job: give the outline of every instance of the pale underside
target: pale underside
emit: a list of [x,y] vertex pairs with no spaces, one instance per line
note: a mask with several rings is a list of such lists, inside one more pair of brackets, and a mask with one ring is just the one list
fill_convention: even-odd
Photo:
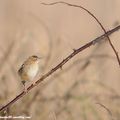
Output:
[[34,63],[34,64],[23,66],[25,67],[22,67],[19,73],[20,76],[23,81],[32,81],[35,77],[37,74],[38,73],[39,67],[38,63]]

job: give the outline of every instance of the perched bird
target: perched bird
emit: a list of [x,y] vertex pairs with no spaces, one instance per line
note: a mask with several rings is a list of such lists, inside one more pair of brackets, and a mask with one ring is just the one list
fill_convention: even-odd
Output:
[[26,93],[27,89],[25,85],[26,82],[28,81],[32,81],[35,77],[37,74],[39,70],[39,64],[40,58],[37,56],[33,56],[35,55],[31,56],[30,56],[22,65],[18,71],[18,73],[22,81],[22,83],[24,86],[24,90]]

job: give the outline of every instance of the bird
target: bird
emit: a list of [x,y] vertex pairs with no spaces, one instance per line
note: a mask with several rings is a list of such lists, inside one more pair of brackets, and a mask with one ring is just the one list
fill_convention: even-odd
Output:
[[23,84],[24,88],[24,92],[27,92],[27,89],[25,84],[27,83],[25,82],[32,81],[33,81],[38,72],[40,68],[39,65],[40,61],[40,57],[36,56],[37,55],[33,55],[31,56],[25,61],[24,62],[21,66],[18,71],[18,75],[20,76],[22,84]]

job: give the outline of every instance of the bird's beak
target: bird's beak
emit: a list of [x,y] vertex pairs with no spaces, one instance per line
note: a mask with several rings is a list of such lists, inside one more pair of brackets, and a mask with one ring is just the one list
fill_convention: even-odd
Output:
[[38,57],[38,59],[42,59],[44,57]]
[[39,56],[38,59],[41,59]]

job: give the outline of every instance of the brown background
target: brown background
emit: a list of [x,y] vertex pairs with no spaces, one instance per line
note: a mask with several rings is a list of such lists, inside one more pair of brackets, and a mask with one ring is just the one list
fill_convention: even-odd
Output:
[[[55,2],[58,0],[0,0],[0,106],[4,105],[22,91],[23,88],[18,75],[17,76],[17,71],[24,60],[29,56],[35,54],[39,56],[43,56],[43,59],[41,61],[41,71],[38,78],[56,65],[63,60],[66,56],[72,52],[72,49],[80,47],[86,43],[104,33],[102,30],[93,18],[90,17],[87,13],[80,9],[75,8],[66,6],[61,4],[52,6],[44,6],[39,3],[44,2]],[[59,70],[35,88],[27,95],[21,99],[9,108],[8,115],[18,116],[23,115],[28,116],[32,116],[31,120],[104,120],[110,120],[111,118],[107,110],[95,103],[100,103],[106,106],[112,113],[115,120],[120,119],[120,98],[119,94],[120,88],[120,69],[113,51],[108,43],[109,42],[102,42],[84,51],[79,54],[71,60],[64,67],[63,65],[63,70]],[[120,12],[120,0],[65,0],[67,2],[83,6],[92,12],[101,22],[108,31],[119,24],[120,18],[119,12]],[[116,49],[120,54],[120,36],[118,31],[110,37]]]

